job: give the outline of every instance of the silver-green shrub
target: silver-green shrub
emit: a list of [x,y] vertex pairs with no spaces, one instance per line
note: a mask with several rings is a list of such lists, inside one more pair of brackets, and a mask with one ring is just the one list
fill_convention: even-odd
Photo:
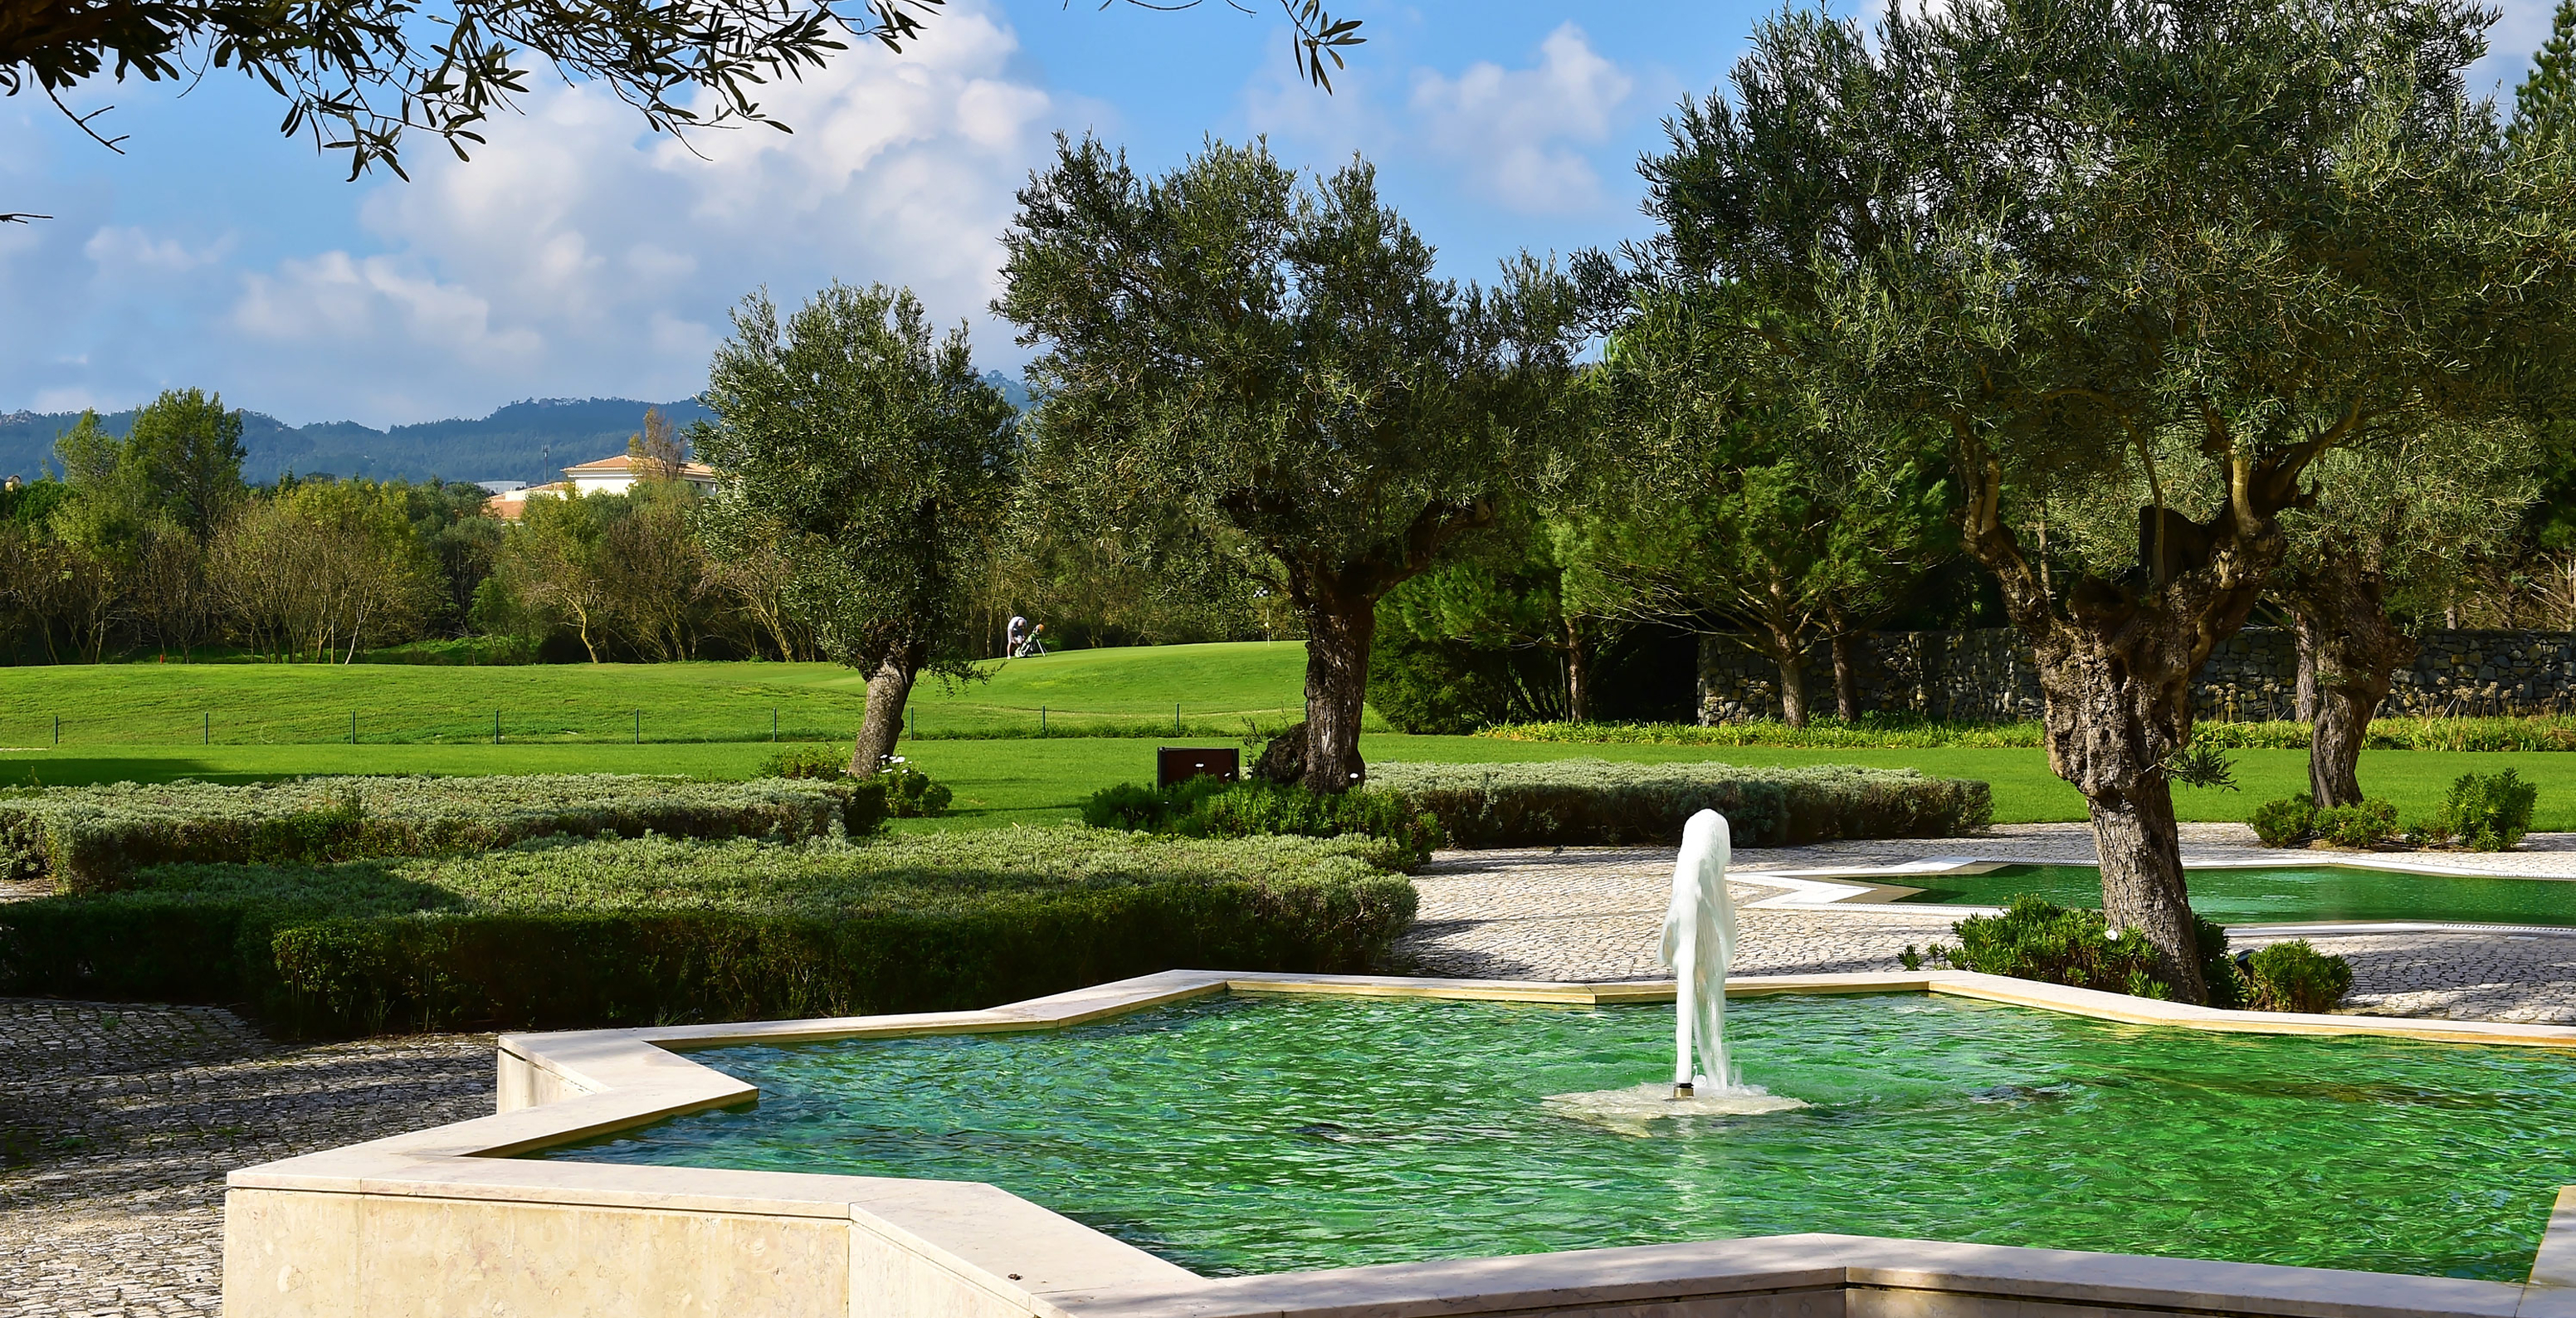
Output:
[[1645,764],[1573,759],[1489,764],[1383,762],[1369,766],[1369,783],[1400,792],[1439,819],[1453,845],[1469,847],[1678,842],[1684,821],[1701,808],[1726,815],[1737,846],[1774,846],[1843,838],[1951,836],[1983,828],[1992,821],[1991,790],[1983,781],[1929,777],[1913,770],[1848,766],[1754,767],[1705,762]]
[[143,866],[194,861],[256,864],[472,852],[546,836],[750,837],[784,841],[872,832],[883,820],[883,800],[864,801],[846,785],[771,779],[726,784],[667,777],[604,774],[467,777],[324,777],[242,786],[190,782],[49,788],[0,797],[0,867],[21,880],[49,877],[66,892],[112,889]]

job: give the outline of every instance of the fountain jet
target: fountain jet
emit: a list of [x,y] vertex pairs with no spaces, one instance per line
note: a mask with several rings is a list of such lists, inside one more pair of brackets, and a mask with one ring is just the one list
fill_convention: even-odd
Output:
[[1655,1132],[1657,1119],[1690,1116],[1742,1116],[1786,1111],[1809,1106],[1804,1102],[1740,1083],[1728,1058],[1724,1036],[1725,985],[1736,937],[1734,911],[1724,876],[1732,853],[1727,821],[1715,811],[1702,810],[1686,821],[1660,952],[1661,962],[1675,971],[1675,1062],[1671,1087],[1652,1082],[1627,1089],[1548,1096],[1547,1106],[1563,1115],[1639,1136]]
[[1731,963],[1736,934],[1735,915],[1724,876],[1731,856],[1731,833],[1725,818],[1713,810],[1701,810],[1686,822],[1682,845],[1676,861],[1660,953],[1660,963],[1676,972],[1676,1051],[1673,1098],[1690,1099],[1702,1083],[1722,1093],[1736,1089],[1736,1078],[1728,1060],[1724,1038],[1725,980]]

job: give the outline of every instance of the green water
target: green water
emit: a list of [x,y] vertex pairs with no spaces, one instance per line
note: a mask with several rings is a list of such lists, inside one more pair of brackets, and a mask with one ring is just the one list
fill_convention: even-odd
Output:
[[2576,1182],[2576,1054],[2385,1040],[2241,1036],[2131,1027],[1952,999],[1882,996],[1756,999],[1730,1005],[1729,1032],[1747,1080],[1815,1105],[1786,1114],[1655,1123],[1663,1133],[1641,1138],[1551,1114],[1545,1095],[1631,1086],[1669,1073],[1670,1007],[1565,1008],[1473,1002],[1214,999],[1066,1031],[723,1049],[693,1056],[763,1088],[758,1106],[702,1113],[540,1157],[988,1181],[1205,1274],[1227,1274],[1819,1231],[2520,1280],[2527,1272],[2558,1185]]
[[[2331,865],[2272,868],[2188,869],[2185,874],[2194,911],[2225,924],[2362,920],[2448,921],[2576,926],[2576,881],[2405,874]],[[2011,865],[1983,874],[1900,875],[1889,881],[1926,888],[1912,902],[1999,906],[2022,894],[2038,895],[2067,906],[2100,907],[2102,882],[2096,867],[2080,865]]]

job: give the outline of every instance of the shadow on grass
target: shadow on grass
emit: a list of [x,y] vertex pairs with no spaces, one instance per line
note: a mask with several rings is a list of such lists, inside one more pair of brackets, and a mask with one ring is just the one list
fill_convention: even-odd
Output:
[[0,787],[81,786],[121,782],[155,783],[186,779],[223,783],[250,783],[300,776],[296,774],[217,769],[201,760],[181,758],[46,754],[40,757],[0,755]]

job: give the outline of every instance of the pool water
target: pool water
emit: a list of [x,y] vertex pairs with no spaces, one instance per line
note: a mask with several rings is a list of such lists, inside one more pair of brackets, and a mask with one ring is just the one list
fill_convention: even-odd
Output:
[[1206,1275],[1220,1275],[1818,1231],[2518,1280],[2526,1275],[2558,1186],[2576,1181],[2576,1053],[2379,1039],[2244,1036],[2126,1026],[1952,998],[1890,996],[1749,998],[1729,1006],[1729,1033],[1746,1080],[1813,1105],[1790,1113],[1655,1122],[1645,1137],[1552,1114],[1546,1096],[1635,1085],[1668,1073],[1672,1009],[1359,999],[1214,998],[1058,1032],[726,1048],[692,1056],[762,1087],[762,1100],[531,1156],[580,1160],[988,1181]]
[[[2227,924],[2361,920],[2447,921],[2576,926],[2576,881],[2408,874],[2332,865],[2321,866],[2191,869],[2185,871],[2192,907],[2200,915]],[[2102,879],[2093,865],[2008,865],[1986,873],[1893,876],[1887,881],[1925,888],[1908,902],[2001,906],[2023,894],[2042,896],[2065,906],[2100,907]]]

